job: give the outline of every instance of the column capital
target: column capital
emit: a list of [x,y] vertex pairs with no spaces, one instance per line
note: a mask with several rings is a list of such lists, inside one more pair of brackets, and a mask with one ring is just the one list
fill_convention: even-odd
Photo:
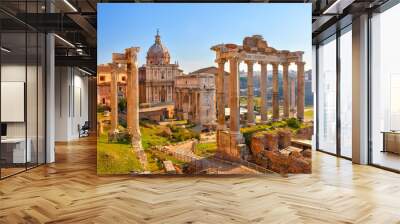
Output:
[[254,64],[255,62],[251,60],[245,60],[244,62],[249,66],[255,65]]
[[238,67],[240,63],[240,62],[238,57],[231,57],[230,59],[229,57],[229,62],[227,63],[236,63]]
[[269,62],[264,61],[260,61],[258,62],[261,66],[265,66],[269,64]]
[[221,64],[225,64],[227,60],[223,58],[219,58],[215,60],[216,63]]
[[302,61],[298,61],[296,62],[295,62],[297,66],[304,66],[305,64],[306,63]]
[[290,64],[290,62],[283,62],[280,64],[284,67],[288,67]]
[[279,64],[278,62],[271,62],[270,64],[274,67],[272,68],[276,68],[280,65]]

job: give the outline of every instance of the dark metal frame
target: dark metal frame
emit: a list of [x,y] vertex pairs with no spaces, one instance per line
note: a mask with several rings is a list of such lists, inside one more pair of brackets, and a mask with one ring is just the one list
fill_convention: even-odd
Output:
[[[317,89],[315,110],[316,108],[316,120],[317,118],[316,125],[316,150],[324,153],[342,158],[349,160],[352,160],[352,158],[342,155],[341,150],[341,115],[340,117],[341,109],[340,105],[341,101],[340,93],[341,75],[340,41],[340,37],[345,33],[344,30],[349,29],[347,28],[353,24],[351,23],[343,27],[336,25],[336,32],[320,41],[316,46],[316,83]],[[319,128],[319,101],[318,103],[319,95],[319,54],[318,50],[319,48],[319,44],[327,40],[335,34],[335,38],[330,41],[336,41],[336,62],[335,60],[336,66],[336,153],[329,152],[319,148],[319,134],[318,136]]]
[[[25,73],[24,96],[24,109],[25,131],[25,169],[11,174],[3,177],[1,172],[2,168],[0,166],[0,180],[2,180],[24,172],[34,168],[38,167],[47,163],[47,109],[46,111],[47,105],[47,33],[40,32],[40,31],[30,26],[25,22],[25,29],[23,33],[25,34]],[[32,166],[28,166],[27,158],[28,158],[26,151],[28,146],[27,141],[28,137],[27,112],[27,91],[28,69],[27,67],[28,63],[28,30],[33,30],[36,34],[36,98],[36,105],[37,103],[36,112],[36,163]],[[44,100],[43,98],[44,117],[42,117],[44,120],[44,134],[43,138],[44,142],[43,148],[44,147],[43,163],[39,163],[39,123],[39,106],[38,108],[39,100],[39,78],[39,68],[38,70],[39,62],[39,33],[45,34],[43,38],[44,42],[42,42],[44,49],[41,53],[45,53],[42,57],[44,60],[44,67],[42,76],[43,76],[42,82],[44,82]],[[0,56],[0,69],[2,65],[1,63],[2,61],[1,53]],[[1,40],[2,32],[0,32],[0,44]],[[0,82],[1,80],[1,68],[0,70]],[[1,143],[0,145],[0,157],[1,155]],[[25,3],[25,12],[27,6]],[[38,9],[38,3],[36,7]],[[25,13],[25,18],[27,15]],[[40,1],[36,1],[37,3]],[[27,3],[27,1],[24,2]],[[46,9],[47,12],[47,6]]]

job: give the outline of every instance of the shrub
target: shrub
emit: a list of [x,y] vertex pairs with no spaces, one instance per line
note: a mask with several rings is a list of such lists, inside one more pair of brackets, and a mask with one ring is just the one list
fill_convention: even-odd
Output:
[[289,118],[286,122],[288,127],[292,128],[293,129],[299,129],[301,127],[301,123],[298,119],[294,118]]
[[174,127],[176,128],[171,129],[173,133],[172,134],[170,138],[171,141],[174,142],[179,142],[194,138],[199,139],[200,139],[200,135],[199,134],[194,132],[194,131],[188,129],[180,128]]
[[101,104],[98,104],[97,107],[97,112],[99,113],[103,113],[105,111],[110,111],[111,109],[109,106]]

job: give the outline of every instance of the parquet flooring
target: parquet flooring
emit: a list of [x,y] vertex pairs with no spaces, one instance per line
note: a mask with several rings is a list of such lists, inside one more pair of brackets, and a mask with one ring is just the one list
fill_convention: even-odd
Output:
[[95,139],[88,138],[81,141],[68,144],[57,145],[56,163],[40,167],[7,179],[0,181],[0,223],[153,223],[275,223],[400,223],[400,175],[368,166],[352,165],[350,161],[336,158],[316,151],[313,155],[313,175],[294,175],[287,178],[272,174],[267,176],[189,177],[139,177],[117,176],[100,177],[96,175],[96,154]]

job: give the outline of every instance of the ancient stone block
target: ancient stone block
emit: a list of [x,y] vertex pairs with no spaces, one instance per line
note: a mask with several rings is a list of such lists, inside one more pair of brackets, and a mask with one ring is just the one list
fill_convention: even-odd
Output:
[[265,141],[265,147],[267,150],[274,151],[278,151],[278,137],[275,133],[265,132],[264,131]]
[[312,153],[311,149],[306,149],[304,150],[300,153],[304,156],[303,157],[307,158],[311,158],[312,157]]
[[264,150],[263,155],[268,158],[269,164],[268,163],[268,168],[276,172],[283,173],[287,174],[288,162],[288,156],[279,152],[280,151],[265,151]]
[[294,151],[290,153],[288,159],[288,172],[291,173],[311,173],[311,160],[303,157],[301,153],[296,151]]
[[284,149],[290,146],[291,144],[291,138],[292,134],[290,130],[286,129],[280,129],[277,131],[278,139],[278,148],[280,149]]
[[258,154],[265,149],[266,141],[266,139],[264,135],[263,134],[259,135],[260,134],[256,134],[252,136],[251,141],[251,146],[250,146],[252,154],[254,155]]
[[296,138],[299,139],[306,139],[311,140],[311,138],[313,134],[313,126],[309,126],[309,127],[300,128],[297,132],[296,134]]

